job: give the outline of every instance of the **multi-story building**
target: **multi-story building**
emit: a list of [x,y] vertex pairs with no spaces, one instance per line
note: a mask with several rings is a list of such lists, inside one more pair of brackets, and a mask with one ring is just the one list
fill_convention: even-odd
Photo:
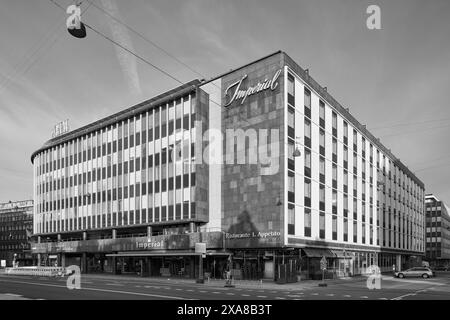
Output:
[[11,267],[15,264],[21,266],[25,266],[33,264],[29,241],[32,234],[33,222],[33,200],[25,200],[27,201],[22,201],[3,203],[0,204],[0,260],[3,260],[6,267]]
[[430,261],[432,266],[450,266],[450,209],[444,202],[440,200],[433,194],[425,195],[426,217],[426,259]]
[[37,241],[32,251],[41,255],[55,255],[61,264],[78,263],[84,271],[99,270],[195,276],[201,253],[194,251],[196,242],[206,243],[205,270],[217,278],[230,266],[237,276],[248,278],[276,278],[280,267],[294,265],[306,276],[314,277],[319,271],[319,258],[327,257],[329,269],[336,275],[364,273],[369,266],[376,264],[384,270],[400,269],[413,263],[424,254],[424,184],[385,147],[302,68],[283,52],[278,52],[207,81],[194,81],[121,112],[50,140],[31,156],[34,165],[35,207],[34,229]]

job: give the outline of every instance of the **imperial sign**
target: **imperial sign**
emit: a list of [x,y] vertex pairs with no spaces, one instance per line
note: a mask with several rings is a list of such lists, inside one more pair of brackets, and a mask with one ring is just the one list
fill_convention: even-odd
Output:
[[278,79],[281,73],[282,69],[279,69],[273,76],[270,80],[266,78],[263,82],[259,82],[254,86],[249,87],[246,89],[241,88],[243,81],[247,78],[247,74],[243,76],[240,80],[233,83],[226,88],[225,92],[225,96],[231,96],[228,102],[226,102],[224,106],[227,107],[235,101],[241,99],[241,104],[243,104],[247,97],[252,95],[269,89],[274,90],[278,87]]

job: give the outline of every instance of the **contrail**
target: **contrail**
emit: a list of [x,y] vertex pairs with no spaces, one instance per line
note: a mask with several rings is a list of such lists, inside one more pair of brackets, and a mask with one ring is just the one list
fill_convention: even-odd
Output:
[[[136,58],[116,46],[115,48],[117,57],[126,81],[131,91],[134,95],[140,95],[142,94],[139,77],[137,70]],[[130,37],[127,31],[127,29],[112,19],[108,19],[108,23],[114,40],[132,51],[134,51],[133,45]],[[101,0],[102,5],[107,12],[118,19],[122,20],[117,6],[114,0]]]

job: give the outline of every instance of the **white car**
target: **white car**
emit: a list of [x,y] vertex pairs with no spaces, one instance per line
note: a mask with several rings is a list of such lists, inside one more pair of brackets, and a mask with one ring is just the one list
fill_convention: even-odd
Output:
[[410,277],[419,277],[426,278],[433,277],[434,275],[433,271],[431,269],[424,267],[414,267],[416,268],[412,268],[402,271],[395,272],[395,277],[401,278]]

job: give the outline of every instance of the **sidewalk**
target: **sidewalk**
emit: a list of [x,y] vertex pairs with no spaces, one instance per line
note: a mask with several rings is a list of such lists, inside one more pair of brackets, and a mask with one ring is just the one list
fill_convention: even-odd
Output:
[[[169,278],[163,277],[146,277],[106,274],[82,274],[82,281],[92,279],[116,281],[132,281],[145,284],[147,282],[166,284],[187,284],[200,286],[219,287],[224,287],[225,283],[225,279],[215,279],[205,280],[204,284],[197,284],[195,279]],[[249,280],[236,280],[232,282],[235,288],[277,290],[304,290],[318,287],[320,280],[304,280],[294,283],[278,284],[270,280],[255,281]],[[367,280],[367,276],[356,276],[354,277],[328,280],[324,281],[328,286],[349,283],[362,282]],[[387,277],[383,276],[383,279],[392,277]]]

